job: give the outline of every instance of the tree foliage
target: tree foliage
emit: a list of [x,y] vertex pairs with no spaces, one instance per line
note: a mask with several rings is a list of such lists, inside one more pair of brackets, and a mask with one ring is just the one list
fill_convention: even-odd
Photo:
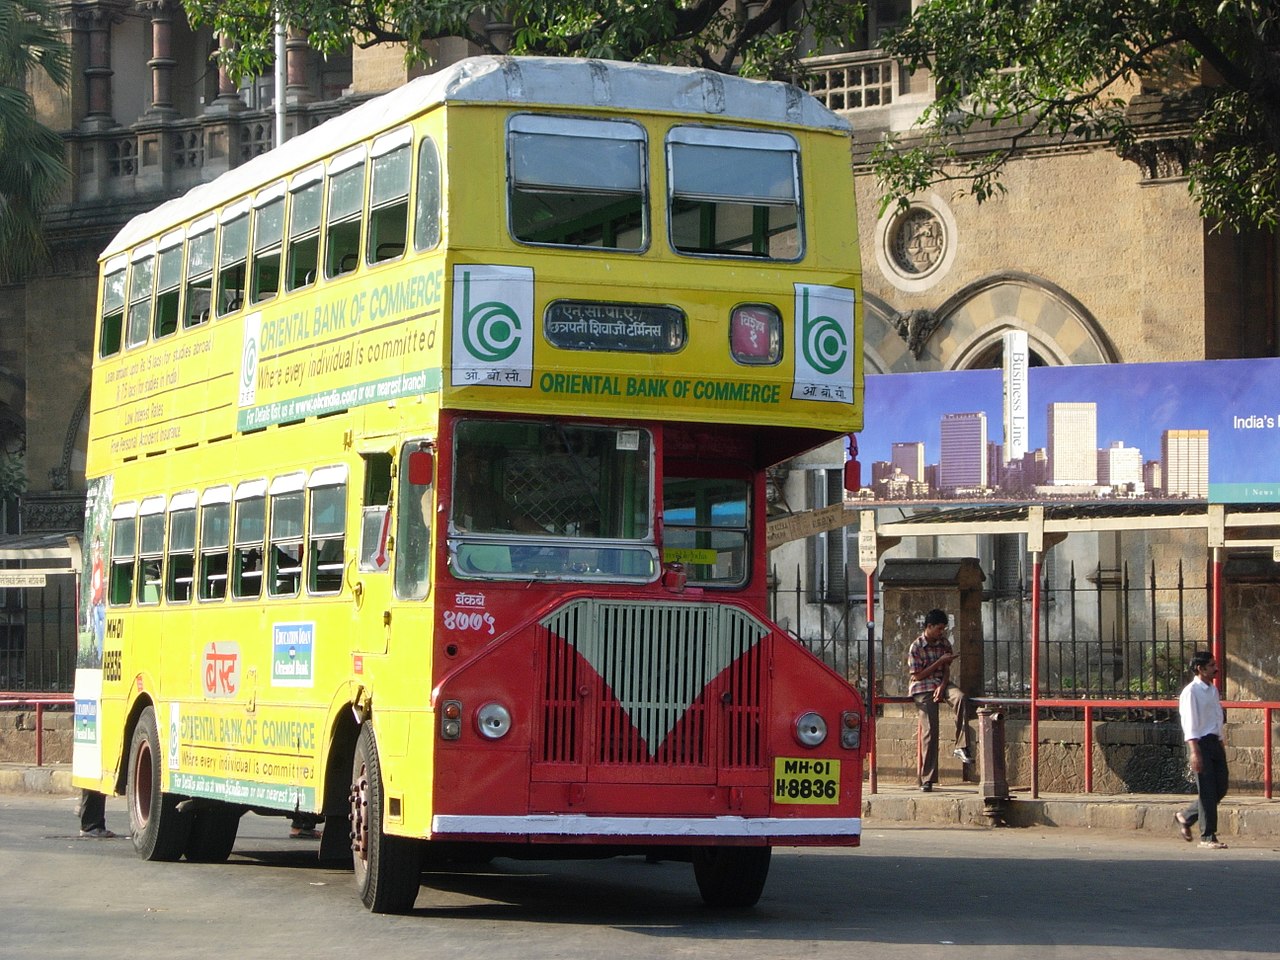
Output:
[[[1205,218],[1235,228],[1276,228],[1280,210],[1280,7],[1272,0],[927,0],[885,47],[910,67],[931,69],[939,92],[915,132],[882,142],[873,157],[887,201],[904,198],[939,182],[958,181],[981,202],[1001,190],[1000,173],[1007,160],[1028,144],[1077,140],[1104,141],[1125,156],[1143,131],[1128,107],[1127,95],[1138,89],[1189,99],[1193,151],[1189,168],[1191,191]],[[996,146],[976,150],[981,141]]]
[[[291,29],[303,31],[312,47],[325,53],[386,43],[403,44],[411,61],[430,59],[425,41],[461,36],[486,53],[572,56],[685,64],[749,76],[783,78],[793,74],[798,59],[825,41],[848,45],[860,19],[861,4],[837,0],[771,0],[748,7],[718,0],[524,0],[486,4],[477,0],[279,0],[184,0],[192,25],[209,25],[218,34],[234,38],[234,45],[220,52],[220,61],[236,76],[267,74],[274,60],[273,43],[274,13],[278,7]],[[510,25],[510,47],[484,29],[489,22]]]
[[57,196],[67,176],[61,137],[38,122],[26,84],[31,76],[41,72],[61,88],[67,86],[70,66],[69,51],[53,23],[52,8],[43,0],[0,0],[0,282],[8,282],[25,274],[42,254],[41,213]]

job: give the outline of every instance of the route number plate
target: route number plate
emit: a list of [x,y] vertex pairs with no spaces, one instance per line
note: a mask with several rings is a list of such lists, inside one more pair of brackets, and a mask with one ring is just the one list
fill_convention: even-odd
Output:
[[775,803],[799,804],[819,804],[834,805],[838,803],[840,792],[840,761],[777,757],[775,763],[773,799]]

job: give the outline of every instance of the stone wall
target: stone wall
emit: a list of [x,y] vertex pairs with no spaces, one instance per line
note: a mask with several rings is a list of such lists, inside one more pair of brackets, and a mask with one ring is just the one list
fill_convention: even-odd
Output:
[[[1204,359],[1206,355],[1206,288],[1213,285],[1205,269],[1229,273],[1234,259],[1224,250],[1207,265],[1204,230],[1183,179],[1144,184],[1139,167],[1105,150],[1076,150],[1028,156],[1009,162],[1003,177],[1004,192],[981,204],[957,192],[937,190],[919,199],[939,214],[948,251],[937,268],[922,279],[905,279],[888,268],[886,221],[895,217],[892,209],[877,221],[878,184],[862,170],[856,181],[865,293],[885,300],[895,311],[938,310],[977,280],[1014,271],[1051,283],[1076,300],[1113,344],[1122,363]],[[949,342],[945,324],[927,342],[918,369],[950,369],[970,345]],[[1073,330],[1040,329],[1039,334],[1058,339],[1057,348],[1065,355],[1074,350]],[[1012,316],[988,316],[991,328],[1003,326]],[[1040,317],[1017,316],[1034,332]]]
[[[0,763],[35,763],[37,750],[36,721],[36,710],[32,707],[0,709]],[[69,709],[55,711],[47,708],[42,714],[43,728],[43,763],[48,764],[63,764],[71,762],[73,715]]]
[[[1185,794],[1193,792],[1179,726],[1175,721],[1152,723],[1106,721],[1094,723],[1093,792],[1098,794],[1145,793]],[[1039,725],[1039,790],[1044,793],[1084,793],[1084,724],[1079,721],[1042,721]],[[1263,794],[1263,732],[1258,714],[1233,712],[1226,736],[1232,794]],[[877,718],[877,779],[883,783],[914,783],[916,779],[916,720],[904,713]],[[1012,790],[1031,787],[1030,729],[1027,720],[1007,721],[1005,731],[1007,782]],[[963,782],[961,764],[950,754],[950,717],[944,706],[941,722],[940,774],[942,784]],[[898,707],[886,706],[886,711],[898,712]]]

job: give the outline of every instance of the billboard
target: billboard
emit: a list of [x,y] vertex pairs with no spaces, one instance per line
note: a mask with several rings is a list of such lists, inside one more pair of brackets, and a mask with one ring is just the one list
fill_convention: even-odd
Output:
[[1025,436],[1005,437],[1009,396],[1001,369],[866,376],[866,427],[857,435],[862,467],[862,500],[895,502],[1140,500],[1245,503],[1280,501],[1280,358],[1166,363],[1036,367],[1025,370]]

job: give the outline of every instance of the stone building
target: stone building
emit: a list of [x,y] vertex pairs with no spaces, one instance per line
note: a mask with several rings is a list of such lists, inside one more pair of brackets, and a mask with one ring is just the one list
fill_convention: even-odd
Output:
[[[871,3],[863,48],[810,60],[804,85],[854,124],[860,222],[865,290],[866,369],[870,374],[998,367],[1006,330],[1026,331],[1034,364],[1061,365],[1276,356],[1278,347],[1276,252],[1272,235],[1214,232],[1199,216],[1186,188],[1187,126],[1179,95],[1134,88],[1129,109],[1144,125],[1138,145],[1126,158],[1091,142],[1035,143],[1008,164],[1005,193],[979,206],[970,198],[938,188],[878,217],[879,195],[866,163],[872,146],[888,130],[907,132],[933,94],[932,77],[907,72],[875,49],[878,35],[908,15],[912,0]],[[270,76],[238,85],[210,64],[219,39],[189,26],[177,0],[74,0],[60,6],[73,55],[74,82],[67,93],[42,87],[35,91],[42,118],[65,136],[72,175],[65,199],[47,218],[51,265],[0,297],[0,454],[25,466],[26,490],[1,514],[8,536],[77,532],[84,488],[83,461],[98,252],[128,218],[272,147],[274,83]],[[378,49],[322,58],[292,35],[287,42],[286,128],[303,131],[408,78],[400,50]],[[1192,534],[1134,532],[1075,536],[1051,554],[1050,575],[1065,583],[1072,569],[1105,585],[1127,566],[1186,564],[1197,575],[1204,569],[1203,543]],[[801,636],[832,627],[822,608],[857,550],[856,530],[781,548],[776,556],[778,570],[803,569],[808,586],[796,585],[796,603],[779,602],[779,617]],[[894,556],[976,556],[995,600],[1027,577],[1026,543],[1013,534],[913,540]],[[839,498],[844,450],[834,445],[776,472],[779,509],[804,510]],[[35,591],[6,591],[0,623],[0,688],[36,682],[30,665],[13,666],[29,629]],[[458,39],[435,45],[436,61],[448,64],[477,51]],[[985,616],[986,630],[997,630],[1012,612],[997,605]],[[838,614],[848,635],[862,632],[846,601]],[[1203,634],[1203,596],[1188,614],[1191,628]],[[1100,633],[1117,627],[1113,610],[1090,628]],[[1239,695],[1267,695],[1251,686]]]

